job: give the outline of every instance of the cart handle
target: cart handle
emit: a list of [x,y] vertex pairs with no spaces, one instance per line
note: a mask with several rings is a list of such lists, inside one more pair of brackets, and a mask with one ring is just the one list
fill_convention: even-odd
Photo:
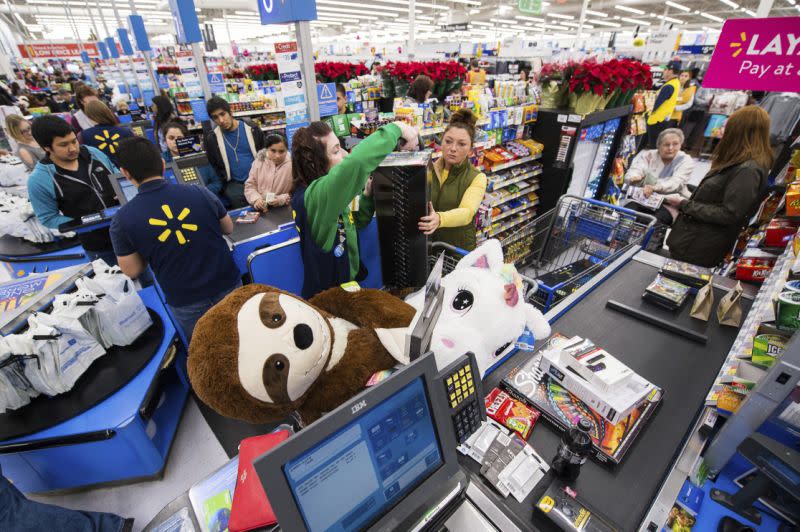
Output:
[[625,214],[639,218],[640,217],[649,220],[648,226],[655,225],[656,219],[654,216],[644,213],[636,211],[597,200],[588,198],[583,198],[573,195],[565,195],[561,198],[574,198],[600,207],[609,208],[619,211]]
[[469,251],[444,242],[439,241],[431,242],[431,248],[432,250],[436,248],[442,248],[455,253],[462,257],[468,255]]

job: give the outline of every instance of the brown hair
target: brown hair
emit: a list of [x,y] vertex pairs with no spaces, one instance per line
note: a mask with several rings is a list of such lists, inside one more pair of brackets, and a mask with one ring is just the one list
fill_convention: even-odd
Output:
[[86,104],[84,111],[88,118],[99,125],[115,125],[119,124],[119,120],[106,104],[98,100],[92,100]]
[[448,125],[444,132],[444,135],[453,128],[457,128],[465,130],[469,136],[471,144],[474,143],[474,139],[476,131],[477,118],[470,110],[462,108],[453,113],[451,117]]
[[9,135],[18,142],[27,142],[24,138],[21,132],[20,128],[23,122],[26,122],[26,119],[19,115],[9,115],[6,119],[6,123],[5,127]]
[[321,140],[332,132],[331,128],[323,122],[318,121],[297,130],[292,138],[292,151],[291,156],[292,162],[293,188],[306,187],[312,182],[328,173],[329,163],[326,146]]
[[421,103],[425,102],[428,90],[432,90],[434,83],[432,79],[426,75],[418,75],[411,84],[408,92],[408,96],[416,101],[416,102]]
[[90,87],[86,85],[81,85],[75,89],[75,93],[76,105],[80,108],[78,109],[85,110],[82,102],[83,98],[90,96],[97,96],[97,93]]
[[770,117],[764,109],[754,105],[748,105],[734,112],[726,122],[723,136],[712,155],[712,163],[710,171],[714,172],[752,160],[767,169],[771,168],[774,160],[774,156],[770,143]]

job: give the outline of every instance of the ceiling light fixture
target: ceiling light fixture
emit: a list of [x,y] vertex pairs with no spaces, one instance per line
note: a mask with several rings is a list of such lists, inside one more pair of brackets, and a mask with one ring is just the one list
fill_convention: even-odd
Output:
[[745,13],[751,16],[752,17],[756,17],[756,13],[751,10],[747,9],[746,8]]
[[566,15],[555,13],[546,13],[546,16],[563,19],[569,20],[573,20],[574,16],[570,15]]
[[601,20],[590,19],[589,22],[593,24],[601,25],[605,26],[618,28],[622,25],[618,23]]
[[723,18],[703,12],[702,11],[699,15],[710,20],[711,20],[718,22],[723,22],[724,20]]
[[622,5],[614,5],[615,9],[616,9],[639,15],[643,15],[647,13],[646,12],[638,9]]
[[686,22],[685,21],[678,19],[666,16],[661,17],[665,20],[678,24],[683,24]]
[[543,23],[546,21],[542,18],[523,16],[515,16],[515,19],[520,20],[535,22]]
[[635,19],[623,17],[619,18],[621,20],[638,25],[650,26],[652,24],[649,22],[643,21]]
[[720,0],[723,4],[728,5],[728,6],[734,8],[732,9],[737,9],[740,7],[739,4],[736,3],[730,0]]
[[685,12],[691,12],[691,9],[681,4],[667,0],[665,4],[671,7],[681,10]]
[[608,17],[608,14],[600,12],[587,9],[585,13],[589,15],[596,16],[604,18]]

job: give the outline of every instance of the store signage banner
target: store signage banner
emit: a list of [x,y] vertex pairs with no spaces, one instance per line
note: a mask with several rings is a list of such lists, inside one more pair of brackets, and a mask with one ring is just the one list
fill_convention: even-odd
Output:
[[101,41],[96,42],[96,46],[103,60],[107,60],[111,58],[110,57],[107,47],[105,43]]
[[131,56],[135,53],[131,44],[127,29],[123,28],[117,28],[117,35],[122,49],[122,53],[127,56]]
[[800,17],[782,17],[759,19],[738,19],[726,21],[723,27],[706,74],[703,81],[703,87],[742,90],[793,92],[800,92]]
[[85,51],[81,51],[80,53],[81,59],[84,64],[88,64],[90,63],[90,59],[89,54]]
[[151,48],[142,16],[136,15],[129,15],[129,24],[135,40],[137,49],[142,52],[151,51]]
[[169,0],[169,4],[175,23],[178,43],[183,44],[195,43],[203,41],[202,35],[200,29],[194,2],[193,0]]
[[110,54],[112,59],[118,59],[120,56],[119,51],[117,47],[113,37],[107,37],[105,40],[106,45]]
[[541,14],[542,2],[541,0],[519,0],[518,4],[518,8],[521,12],[529,14]]
[[672,58],[673,54],[678,50],[680,37],[680,32],[676,31],[654,31],[649,37],[645,46],[645,52],[643,58],[644,61],[667,61]]
[[[79,44],[74,42],[63,42],[37,43],[23,42],[23,44],[19,44],[18,48],[22,57],[30,59],[41,58],[56,58],[79,57],[81,54],[81,48]],[[95,43],[84,43],[83,48],[90,57],[100,57],[100,53]]]
[[317,84],[317,96],[319,107],[320,117],[332,116],[338,114],[338,109],[336,89],[335,83],[327,83],[323,84]]
[[316,0],[257,0],[262,25],[277,24],[283,24],[291,22],[317,20]]
[[290,149],[293,135],[300,127],[307,126],[310,121],[309,110],[305,95],[304,82],[301,70],[300,59],[296,42],[288,42],[286,43],[275,43],[276,61],[281,87],[281,95],[286,118],[286,129],[287,139]]

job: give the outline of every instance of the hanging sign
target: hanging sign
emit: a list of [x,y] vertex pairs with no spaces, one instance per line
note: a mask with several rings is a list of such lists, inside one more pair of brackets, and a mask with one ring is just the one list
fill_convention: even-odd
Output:
[[317,96],[320,114],[321,117],[329,116],[338,114],[338,109],[336,87],[336,83],[329,83],[321,84],[317,83]]
[[112,59],[118,59],[120,56],[119,51],[117,47],[113,37],[106,37],[105,40],[106,45],[110,54]]
[[180,44],[186,44],[199,42],[203,41],[202,35],[200,29],[194,2],[193,0],[169,0],[169,6],[174,18],[177,36],[177,42]]
[[537,15],[541,14],[542,2],[541,0],[519,0],[518,4],[518,8],[521,12],[529,14],[533,14]]
[[257,0],[262,25],[277,24],[283,24],[291,22],[317,20],[316,0]]
[[800,17],[783,17],[779,18],[749,19],[737,19],[725,21],[703,82],[703,87],[727,89],[790,92],[800,92],[800,21]]
[[117,34],[123,54],[127,56],[132,56],[134,53],[133,48],[130,41],[127,29],[123,28],[117,28]]
[[151,49],[143,19],[140,15],[129,15],[129,24],[135,40],[137,49],[142,52],[150,51]]
[[308,106],[305,95],[304,81],[302,75],[296,41],[287,43],[275,43],[276,60],[281,86],[281,96],[286,117],[286,129],[287,139],[290,149],[293,133],[300,128],[308,125],[310,121]]

